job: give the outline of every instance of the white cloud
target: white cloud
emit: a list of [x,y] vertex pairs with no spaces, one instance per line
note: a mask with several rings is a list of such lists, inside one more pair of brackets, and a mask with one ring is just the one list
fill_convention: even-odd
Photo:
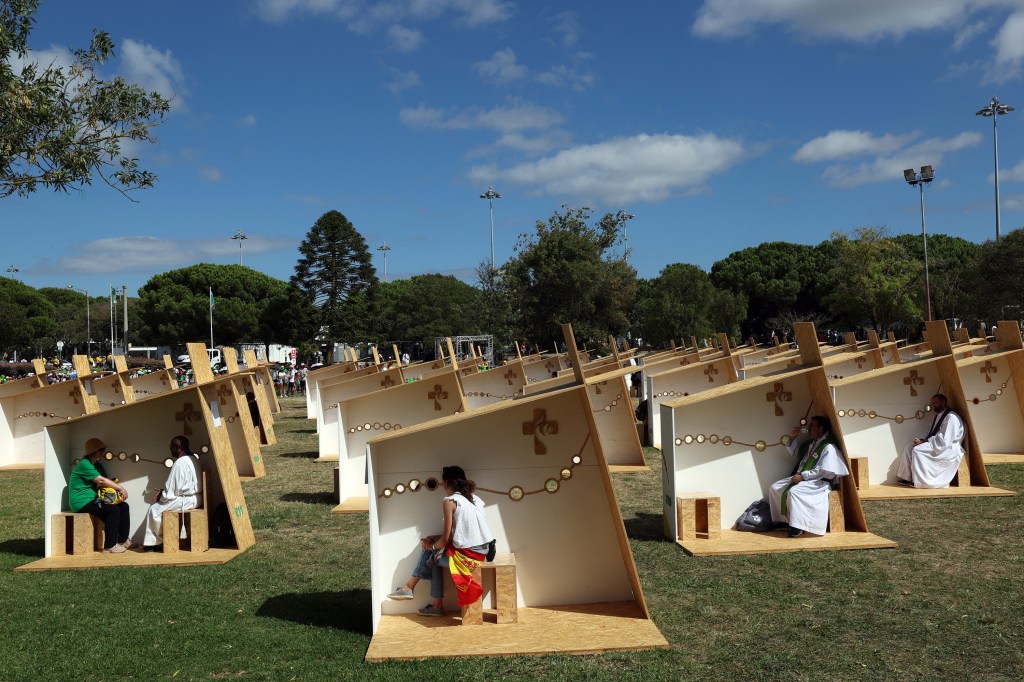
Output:
[[1024,211],[1024,195],[1017,195],[1006,196],[1003,200],[1002,209],[1008,211]]
[[126,80],[139,85],[148,91],[156,91],[166,98],[172,98],[171,107],[180,111],[186,110],[184,80],[184,75],[180,65],[170,50],[161,52],[152,46],[126,38],[120,50],[121,71]]
[[12,70],[16,73],[21,71],[24,66],[33,63],[37,64],[40,70],[53,66],[65,70],[73,64],[73,57],[66,48],[54,45],[48,49],[42,50],[30,50],[25,58],[21,57],[14,53],[10,53],[10,63]]
[[1024,60],[1024,12],[1017,12],[1010,16],[997,34],[993,41],[993,45],[996,49],[994,79],[1001,80],[1015,77],[1020,73],[1021,65]]
[[[887,134],[876,136],[860,131],[832,131],[827,135],[808,142],[792,157],[797,161],[807,163],[844,160],[844,163],[831,165],[823,171],[822,176],[830,185],[847,188],[902,179],[903,169],[930,165],[935,167],[937,175],[941,175],[941,166],[946,154],[977,145],[982,141],[982,135],[977,132],[967,132],[948,138],[932,138],[909,144],[918,137],[919,133],[900,135]],[[853,157],[874,157],[863,161],[851,161]]]
[[482,78],[494,80],[499,83],[505,83],[527,77],[528,69],[524,66],[518,63],[514,52],[510,47],[496,51],[490,60],[475,63],[473,67]]
[[561,44],[566,47],[573,47],[578,43],[581,32],[581,26],[578,17],[574,12],[564,11],[555,15],[552,19],[552,31],[560,37]]
[[944,30],[965,24],[966,18],[979,11],[995,7],[1019,7],[1019,0],[872,0],[725,0],[704,0],[692,30],[699,35],[711,37],[734,37],[751,33],[760,25],[782,25],[797,33],[814,38],[838,38],[857,41],[874,40],[887,37],[900,38],[913,31],[939,29]]
[[[217,239],[166,239],[147,236],[130,236],[106,238],[74,245],[70,249],[71,253],[58,259],[52,271],[76,274],[112,274],[134,272],[152,273],[202,262],[237,262],[238,247],[230,238],[232,229],[223,229],[224,237]],[[250,235],[244,244],[245,255],[291,249],[297,247],[298,239],[293,237],[263,236]],[[207,233],[216,231],[221,228],[212,228]],[[44,266],[43,271],[50,269]]]
[[199,169],[200,174],[206,182],[216,183],[220,182],[223,178],[221,171],[215,167],[211,166],[201,166]]
[[498,106],[488,110],[473,108],[462,110],[452,110],[429,107],[421,103],[418,107],[403,109],[400,113],[400,120],[408,126],[439,130],[488,129],[504,133],[535,129],[544,129],[560,124],[564,118],[555,111],[531,104],[517,104],[509,106]]
[[811,163],[864,154],[878,154],[889,153],[903,146],[919,134],[898,135],[887,134],[877,137],[863,131],[836,130],[806,143],[794,154],[793,159],[800,162]]
[[587,52],[580,52],[573,56],[571,65],[557,65],[552,67],[547,71],[537,75],[537,81],[543,84],[555,87],[568,87],[577,92],[582,92],[592,87],[596,79],[592,71],[586,68],[586,63],[594,56]]
[[953,47],[954,51],[960,51],[972,40],[987,28],[987,22],[983,21],[977,21],[960,27],[956,32],[954,39]]
[[504,147],[529,154],[541,154],[569,144],[571,136],[567,131],[557,129],[529,136],[519,132],[513,132],[504,134],[499,137],[495,144],[500,147]]
[[388,28],[387,33],[389,44],[395,49],[400,52],[407,53],[412,52],[419,48],[423,43],[424,37],[421,31],[400,25],[393,25]]
[[240,127],[247,128],[253,128],[257,127],[258,121],[257,117],[253,114],[246,114],[237,121],[237,123]]
[[595,144],[574,147],[534,162],[519,164],[503,170],[492,166],[477,167],[470,172],[475,182],[486,179],[530,187],[547,194],[575,199],[584,199],[612,205],[636,201],[661,201],[675,194],[699,192],[712,175],[723,172],[740,161],[746,153],[741,142],[706,133],[698,136],[660,134],[618,138]]
[[[1024,159],[1015,166],[1009,169],[1004,169],[1000,177],[1001,182],[1004,181],[1019,181],[1024,182]],[[989,178],[994,180],[994,175]]]
[[413,71],[403,71],[394,67],[388,67],[389,80],[384,87],[392,93],[396,93],[422,85],[422,82],[417,72]]

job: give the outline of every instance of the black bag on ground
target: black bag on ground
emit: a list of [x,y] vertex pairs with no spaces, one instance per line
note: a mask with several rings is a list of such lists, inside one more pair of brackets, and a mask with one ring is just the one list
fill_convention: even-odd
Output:
[[639,403],[635,411],[635,419],[638,421],[646,421],[648,417],[648,401],[649,400],[645,399]]
[[216,548],[237,548],[237,545],[227,505],[222,502],[216,507],[210,520],[210,546]]
[[760,499],[750,504],[740,516],[737,520],[735,527],[737,531],[752,532],[766,532],[772,530],[773,525],[771,517],[770,506],[766,500]]

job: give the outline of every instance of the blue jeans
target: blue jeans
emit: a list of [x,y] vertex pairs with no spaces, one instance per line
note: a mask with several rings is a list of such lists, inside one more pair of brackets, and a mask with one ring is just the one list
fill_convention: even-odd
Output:
[[[434,551],[421,550],[421,555],[412,573],[412,577],[430,581],[431,585],[430,593],[432,598],[436,599],[440,599],[444,597],[443,566],[438,564],[434,561]],[[442,564],[448,564],[446,555],[442,560]]]

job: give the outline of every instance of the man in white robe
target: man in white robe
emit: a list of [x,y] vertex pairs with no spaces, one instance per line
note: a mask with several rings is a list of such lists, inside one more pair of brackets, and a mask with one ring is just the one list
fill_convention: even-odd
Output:
[[185,511],[197,507],[199,490],[200,470],[198,458],[190,452],[188,439],[183,436],[175,436],[170,443],[171,456],[176,458],[163,488],[157,489],[155,499],[147,512],[145,535],[143,545],[143,551],[155,551],[162,546],[161,530],[163,513],[167,511]]
[[946,488],[957,473],[961,461],[965,453],[962,444],[965,433],[964,423],[960,416],[948,407],[946,396],[942,394],[937,394],[931,398],[931,406],[934,416],[932,426],[925,438],[916,439],[905,447],[899,459],[897,475],[897,484],[919,488]]
[[793,475],[774,483],[769,490],[768,497],[773,523],[789,523],[789,537],[799,537],[806,533],[824,535],[827,529],[829,514],[829,503],[828,496],[835,478],[850,474],[844,459],[831,435],[831,425],[826,416],[814,416],[808,424],[809,439],[798,441],[799,427],[793,429],[788,447],[791,454],[798,458],[798,464]]

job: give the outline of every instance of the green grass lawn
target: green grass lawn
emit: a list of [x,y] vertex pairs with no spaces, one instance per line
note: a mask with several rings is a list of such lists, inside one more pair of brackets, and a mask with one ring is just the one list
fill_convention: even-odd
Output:
[[[865,503],[865,511],[871,531],[899,542],[899,549],[694,558],[661,538],[660,454],[648,449],[648,473],[615,475],[616,490],[652,617],[672,646],[667,650],[579,656],[462,659],[366,664],[362,662],[370,637],[368,532],[365,514],[332,515],[332,464],[316,463],[313,422],[305,420],[304,398],[285,399],[276,426],[278,445],[265,450],[267,477],[244,485],[258,544],[223,566],[13,573],[15,567],[43,556],[43,472],[0,473],[0,605],[0,680],[186,680],[499,679],[503,677],[617,679],[919,679],[1021,680],[1024,671],[1024,497]],[[1024,465],[989,467],[993,486],[1024,491]]]

